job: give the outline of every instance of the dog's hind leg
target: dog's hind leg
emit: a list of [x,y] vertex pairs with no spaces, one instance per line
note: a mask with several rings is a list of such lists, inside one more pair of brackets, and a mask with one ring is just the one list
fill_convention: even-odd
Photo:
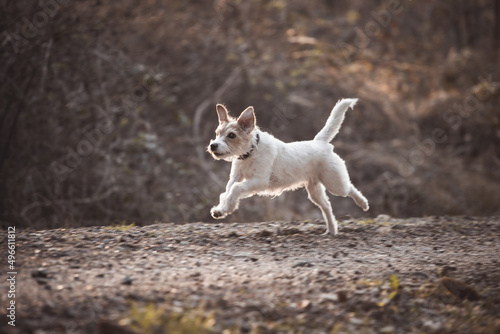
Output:
[[345,197],[350,196],[355,202],[355,203],[365,211],[369,209],[368,201],[363,195],[355,186],[351,184],[349,180],[344,178],[344,179],[337,180],[335,179],[323,179],[321,180],[324,184],[326,188],[332,195]]
[[358,189],[352,185],[351,184],[351,189],[349,193],[349,196],[355,201],[357,205],[363,209],[365,211],[367,211],[369,209],[369,205],[368,201]]
[[351,183],[345,163],[341,158],[336,155],[332,155],[324,166],[324,170],[320,176],[320,181],[324,186],[332,195],[346,197],[348,196],[354,199],[357,205],[361,207],[366,212],[369,208],[368,201],[356,187]]
[[333,214],[330,202],[325,191],[324,187],[320,182],[315,184],[309,184],[305,187],[308,193],[308,198],[317,206],[321,209],[324,218],[326,223],[327,230],[324,234],[330,234],[335,235],[338,233],[338,229],[337,222]]

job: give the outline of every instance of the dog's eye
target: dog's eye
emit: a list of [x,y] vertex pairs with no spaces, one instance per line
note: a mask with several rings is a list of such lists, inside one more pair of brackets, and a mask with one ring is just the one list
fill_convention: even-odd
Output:
[[231,139],[237,138],[236,137],[236,135],[235,134],[231,132],[232,133],[230,133],[226,136]]

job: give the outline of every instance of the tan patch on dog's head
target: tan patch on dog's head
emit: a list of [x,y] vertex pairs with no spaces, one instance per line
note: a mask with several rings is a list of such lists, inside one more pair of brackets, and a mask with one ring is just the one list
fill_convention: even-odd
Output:
[[219,119],[219,125],[216,130],[216,138],[210,142],[210,144],[207,149],[216,160],[222,159],[230,161],[239,156],[243,155],[249,151],[252,147],[253,133],[256,128],[256,120],[253,107],[249,107],[244,110],[237,119],[230,116],[226,108],[222,105],[218,104],[216,108]]

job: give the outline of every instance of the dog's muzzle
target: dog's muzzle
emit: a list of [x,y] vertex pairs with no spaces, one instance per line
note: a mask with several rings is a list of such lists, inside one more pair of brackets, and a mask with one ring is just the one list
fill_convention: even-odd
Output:
[[209,152],[213,154],[215,156],[221,156],[225,154],[217,152],[218,148],[219,148],[219,144],[217,143],[211,143],[209,146]]

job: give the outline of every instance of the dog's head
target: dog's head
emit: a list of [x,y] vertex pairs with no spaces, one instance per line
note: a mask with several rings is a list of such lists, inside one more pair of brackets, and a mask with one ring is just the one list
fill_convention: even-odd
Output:
[[207,149],[208,151],[214,158],[218,160],[222,159],[227,161],[231,161],[236,158],[245,154],[251,150],[253,145],[253,133],[256,128],[256,120],[253,107],[249,107],[244,110],[237,119],[234,118],[229,115],[227,110],[222,104],[217,104],[216,109],[218,114],[219,124],[215,132],[216,134],[216,138],[210,141],[210,144]]

